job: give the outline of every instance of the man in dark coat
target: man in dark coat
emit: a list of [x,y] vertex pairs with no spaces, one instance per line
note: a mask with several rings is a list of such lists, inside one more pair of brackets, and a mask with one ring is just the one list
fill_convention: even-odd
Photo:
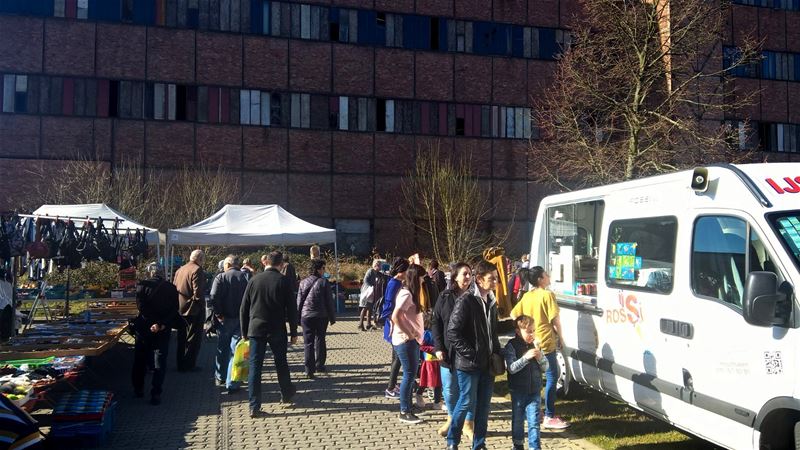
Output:
[[193,250],[190,256],[190,261],[175,272],[173,283],[178,291],[179,299],[179,312],[184,317],[185,325],[177,327],[177,369],[181,372],[202,370],[196,364],[203,336],[203,328],[205,320],[205,274],[202,267],[204,259],[204,254],[202,250]]
[[157,406],[160,402],[163,382],[165,377],[167,356],[172,327],[181,320],[178,311],[178,293],[174,286],[165,280],[162,272],[154,262],[148,268],[150,278],[139,282],[136,288],[137,309],[139,313],[134,321],[135,341],[134,360],[132,372],[132,382],[136,396],[141,398],[144,394],[144,380],[148,368],[153,369],[151,396],[151,403]]
[[239,314],[242,300],[248,281],[248,274],[239,269],[239,258],[233,255],[228,255],[224,260],[223,265],[224,271],[216,276],[213,282],[210,294],[214,316],[219,324],[217,328],[218,340],[215,368],[215,378],[218,385],[225,385],[229,392],[238,390],[239,383],[231,380],[230,364],[232,355],[241,335],[240,320]]
[[283,403],[290,403],[297,390],[292,384],[287,359],[287,335],[286,324],[288,320],[292,345],[297,342],[297,322],[298,316],[295,300],[292,296],[292,289],[287,278],[279,272],[283,259],[282,252],[274,251],[267,256],[265,271],[254,276],[248,283],[242,302],[240,313],[240,320],[243,338],[250,341],[250,362],[248,380],[250,416],[255,417],[260,414],[261,400],[261,376],[267,344],[272,351]]
[[438,260],[434,259],[429,263],[428,275],[433,282],[436,286],[439,293],[444,292],[447,288],[447,283],[445,278],[445,274],[439,269],[439,265]]
[[323,275],[325,268],[325,260],[310,260],[310,275],[301,281],[299,291],[297,295],[297,308],[300,315],[301,324],[303,329],[305,373],[308,378],[315,378],[315,372],[326,372],[325,364],[327,355],[326,336],[328,324],[333,325],[335,321],[335,310],[331,287]]

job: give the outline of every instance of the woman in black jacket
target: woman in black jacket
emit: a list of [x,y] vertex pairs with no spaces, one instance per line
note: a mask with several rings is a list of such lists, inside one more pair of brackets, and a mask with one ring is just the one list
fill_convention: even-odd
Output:
[[[471,267],[466,262],[458,262],[454,267],[452,273],[452,288],[444,290],[440,295],[435,305],[431,325],[436,355],[440,362],[440,372],[445,403],[448,415],[446,422],[439,428],[438,433],[445,438],[450,426],[458,395],[458,385],[455,376],[455,370],[451,370],[449,350],[450,346],[446,336],[446,331],[456,299],[466,291],[472,282]],[[466,418],[465,426],[471,439],[473,415],[471,410],[469,411]]]
[[326,335],[328,324],[334,325],[335,321],[335,314],[331,289],[326,279],[322,277],[325,270],[325,261],[316,259],[310,261],[310,275],[301,281],[297,297],[297,306],[303,331],[304,343],[305,375],[312,380],[317,372],[325,372],[326,353]]
[[491,362],[492,354],[502,354],[497,332],[497,308],[493,293],[498,281],[498,276],[495,266],[485,261],[481,261],[476,265],[475,272],[476,285],[474,289],[463,294],[456,300],[447,329],[446,336],[450,344],[450,367],[455,369],[460,391],[447,438],[448,449],[456,450],[461,438],[461,431],[468,411],[474,410],[474,433],[472,449],[486,449],[485,443],[494,377],[491,373]]

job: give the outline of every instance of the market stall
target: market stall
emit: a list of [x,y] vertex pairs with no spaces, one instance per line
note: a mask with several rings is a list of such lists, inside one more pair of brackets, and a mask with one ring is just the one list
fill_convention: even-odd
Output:
[[[272,245],[295,246],[333,243],[338,281],[338,248],[336,244],[336,230],[321,227],[305,221],[291,214],[278,205],[229,205],[225,206],[209,217],[193,225],[183,228],[169,230],[167,234],[167,252],[168,260],[173,261],[174,246],[216,245],[223,246],[255,246]],[[172,270],[171,264],[168,270],[171,276]]]

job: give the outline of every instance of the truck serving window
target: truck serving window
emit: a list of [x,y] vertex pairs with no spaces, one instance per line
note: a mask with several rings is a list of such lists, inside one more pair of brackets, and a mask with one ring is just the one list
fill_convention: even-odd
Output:
[[610,226],[606,266],[606,282],[610,287],[629,288],[667,294],[672,291],[677,228],[677,219],[673,217],[659,217],[613,221]]
[[792,211],[794,212],[775,214],[767,217],[775,230],[780,236],[785,249],[791,255],[796,266],[800,270],[800,211]]
[[715,299],[741,310],[742,306],[742,299],[746,277],[750,271],[769,271],[777,273],[773,260],[759,235],[743,219],[730,216],[701,216],[695,222],[693,236],[691,277],[693,290],[696,295]]
[[551,287],[556,293],[589,297],[596,295],[598,252],[604,205],[602,200],[549,207],[547,211],[547,240],[548,270],[551,275]]

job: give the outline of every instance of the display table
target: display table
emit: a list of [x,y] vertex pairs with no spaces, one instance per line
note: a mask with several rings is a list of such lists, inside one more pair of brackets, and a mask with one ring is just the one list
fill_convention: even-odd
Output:
[[111,348],[123,336],[129,318],[136,316],[135,299],[112,299],[91,299],[87,311],[69,318],[45,322],[35,322],[33,326],[0,346],[0,362],[11,360],[82,355],[87,356],[97,356]]

